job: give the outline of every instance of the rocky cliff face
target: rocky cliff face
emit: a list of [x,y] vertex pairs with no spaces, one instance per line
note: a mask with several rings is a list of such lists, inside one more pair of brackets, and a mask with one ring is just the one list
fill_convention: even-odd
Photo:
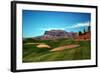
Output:
[[45,31],[44,35],[40,37],[42,38],[39,39],[46,40],[58,39],[63,38],[74,38],[76,35],[76,33],[71,32],[67,32],[63,30],[51,30],[49,31]]

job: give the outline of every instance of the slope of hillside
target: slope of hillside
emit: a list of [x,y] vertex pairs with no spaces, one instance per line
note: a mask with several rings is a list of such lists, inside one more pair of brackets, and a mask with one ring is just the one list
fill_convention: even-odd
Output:
[[[23,47],[23,61],[24,63],[31,62],[37,62],[52,61],[62,61],[67,60],[65,61],[70,60],[81,60],[90,59],[91,57],[91,56],[90,41],[79,41],[77,42],[72,39],[58,39],[53,41],[51,40],[34,40],[31,42],[40,43],[44,43],[50,46],[49,48],[41,48],[37,47],[37,44],[27,44],[27,46],[24,42]],[[70,48],[71,49],[66,49],[59,51],[49,51],[52,50],[54,48],[61,46],[71,45],[72,44],[77,44],[81,46]],[[29,42],[28,40],[25,42]]]

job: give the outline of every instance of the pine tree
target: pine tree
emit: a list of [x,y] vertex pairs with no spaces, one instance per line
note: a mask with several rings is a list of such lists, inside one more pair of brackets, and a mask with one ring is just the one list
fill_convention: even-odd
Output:
[[91,29],[89,25],[88,27],[88,31],[89,33]]
[[79,35],[82,35],[82,33],[83,32],[79,31]]
[[86,34],[86,31],[84,27],[84,31],[83,34]]

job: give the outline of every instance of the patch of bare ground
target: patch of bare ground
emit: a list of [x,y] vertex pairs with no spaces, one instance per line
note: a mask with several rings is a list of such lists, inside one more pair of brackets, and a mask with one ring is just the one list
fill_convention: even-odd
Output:
[[79,47],[79,45],[71,44],[73,45],[62,46],[55,48],[49,51],[62,51],[62,50],[74,48]]

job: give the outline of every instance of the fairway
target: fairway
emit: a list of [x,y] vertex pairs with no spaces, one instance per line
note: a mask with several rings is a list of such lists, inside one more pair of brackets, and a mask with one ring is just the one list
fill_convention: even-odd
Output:
[[[83,41],[76,41],[72,39],[64,39],[48,40],[40,40],[28,39],[24,39],[23,42],[23,61],[24,63],[31,62],[40,62],[55,61],[60,61],[75,60],[82,60],[91,59],[91,51],[90,42],[89,40],[85,41],[87,40]],[[50,51],[56,48],[59,47],[61,48],[60,51]],[[72,45],[76,46],[75,47],[70,47],[72,48],[68,47],[69,46],[67,45]],[[42,44],[41,43],[43,44],[42,47],[36,47]],[[67,46],[67,47],[63,47],[63,46]],[[79,46],[77,46],[74,45],[78,45]]]

